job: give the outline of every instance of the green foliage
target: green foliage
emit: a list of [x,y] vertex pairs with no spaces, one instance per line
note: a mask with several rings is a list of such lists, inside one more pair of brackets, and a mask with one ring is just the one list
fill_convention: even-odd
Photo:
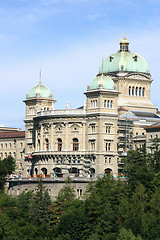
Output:
[[120,230],[117,240],[142,240],[142,239],[138,234],[137,238],[133,233],[131,229],[128,230],[124,228],[120,229]]
[[130,186],[131,191],[133,191],[140,182],[142,184],[149,189],[150,183],[153,179],[154,175],[152,169],[148,163],[148,155],[147,155],[145,150],[143,149],[137,149],[136,151],[132,150],[128,151],[127,156],[124,160],[123,158],[124,164],[124,168],[123,170],[127,178],[128,183]]
[[75,191],[73,187],[67,185],[63,187],[59,192],[57,197],[57,201],[60,202],[70,202],[74,200],[75,198]]
[[9,156],[3,160],[0,159],[0,190],[4,190],[5,180],[6,182],[6,177],[14,172],[16,166],[15,162],[15,158],[14,160],[11,156]]
[[[9,197],[1,191],[0,194],[0,239],[5,240],[17,240],[21,239],[28,240],[55,240],[117,240],[152,240],[159,239],[160,233],[160,176],[158,165],[155,167],[157,157],[159,153],[147,154],[143,149],[135,151],[129,151],[125,163],[124,168],[127,178],[127,183],[120,180],[116,180],[112,177],[106,176],[89,184],[87,192],[82,202],[80,199],[75,199],[75,191],[72,187],[72,184],[68,178],[66,184],[58,195],[56,201],[52,202],[48,193],[43,184],[42,178],[40,179],[37,192],[24,192],[16,198]],[[4,177],[6,177],[5,166],[0,160],[0,172],[5,172]]]

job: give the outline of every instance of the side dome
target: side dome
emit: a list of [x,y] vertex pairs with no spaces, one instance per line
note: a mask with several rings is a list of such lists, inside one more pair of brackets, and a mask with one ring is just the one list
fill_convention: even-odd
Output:
[[99,76],[98,76],[92,80],[89,86],[88,90],[99,89],[99,88],[103,89],[114,90],[114,83],[112,79],[108,76],[104,76],[103,74]]
[[27,97],[30,98],[35,98],[39,97],[44,98],[51,98],[52,96],[51,91],[45,86],[41,85],[41,81],[39,84],[39,85],[36,86],[30,89],[30,90]]
[[103,72],[104,74],[116,72],[130,72],[149,73],[149,68],[147,63],[140,55],[133,53],[129,51],[129,44],[128,40],[124,37],[120,42],[120,51],[107,57],[103,62],[103,66],[102,67],[102,63],[99,68],[99,74],[103,73],[102,72],[102,68],[103,68]]

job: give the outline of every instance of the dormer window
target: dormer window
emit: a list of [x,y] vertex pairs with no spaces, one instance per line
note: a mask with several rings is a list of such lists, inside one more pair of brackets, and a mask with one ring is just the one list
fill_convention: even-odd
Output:
[[138,56],[136,54],[133,58],[136,63],[137,61]]
[[121,71],[124,71],[124,67],[125,66],[121,65]]
[[115,58],[111,56],[110,56],[110,62],[113,62],[111,61]]

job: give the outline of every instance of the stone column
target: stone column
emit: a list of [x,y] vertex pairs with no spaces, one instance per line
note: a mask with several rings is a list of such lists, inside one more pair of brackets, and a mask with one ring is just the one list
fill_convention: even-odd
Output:
[[[65,139],[65,143],[64,150],[66,150],[67,152],[68,146],[67,148],[68,136],[68,123],[67,122],[65,123],[66,129]],[[62,145],[62,149],[63,151],[63,147]]]
[[85,150],[85,138],[86,140],[85,135],[86,130],[85,132],[86,128],[86,123],[84,122],[82,123],[83,127],[82,132],[83,130],[82,141],[82,150]]
[[37,151],[38,140],[37,129],[35,131],[35,151]]
[[41,123],[41,135],[40,148],[41,152],[43,149],[43,125]]
[[54,151],[53,136],[54,132],[54,126],[55,125],[51,124],[51,141],[50,150],[53,150]]

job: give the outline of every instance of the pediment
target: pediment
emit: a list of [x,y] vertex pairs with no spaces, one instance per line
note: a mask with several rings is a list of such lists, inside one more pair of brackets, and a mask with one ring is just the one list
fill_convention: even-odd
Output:
[[130,79],[134,79],[145,80],[151,80],[151,78],[150,77],[145,75],[146,74],[132,74],[134,73],[127,75],[126,77]]

